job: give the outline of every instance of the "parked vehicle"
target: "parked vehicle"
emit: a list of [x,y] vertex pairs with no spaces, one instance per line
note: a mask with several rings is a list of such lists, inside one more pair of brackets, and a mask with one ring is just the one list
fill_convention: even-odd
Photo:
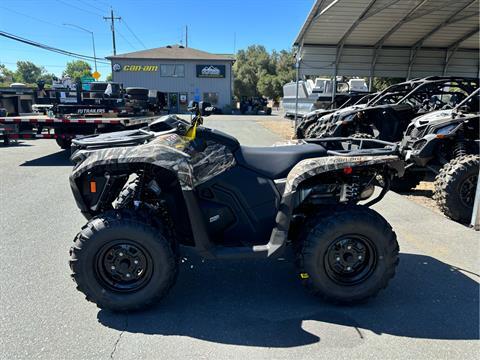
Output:
[[372,137],[387,141],[400,141],[406,128],[415,117],[435,110],[454,107],[478,88],[478,79],[473,79],[446,77],[430,77],[422,79],[417,79],[394,85],[383,91],[364,105],[349,107],[321,116],[315,124],[310,126],[305,132],[306,137],[330,137],[347,136]]
[[0,114],[1,134],[4,144],[9,144],[10,140],[25,139],[48,138],[55,139],[58,145],[63,149],[70,148],[72,139],[78,136],[136,128],[145,126],[152,121],[154,116],[160,114],[166,103],[164,93],[143,88],[131,88],[123,89],[122,84],[111,82],[95,82],[89,83],[89,90],[83,90],[81,86],[59,87],[65,85],[66,80],[57,83],[54,89],[45,90],[39,82],[38,89],[0,89],[0,107],[5,106],[4,115]]
[[314,82],[312,79],[298,81],[298,106],[297,103],[297,82],[292,82],[288,83],[283,86],[283,92],[282,105],[286,115],[284,116],[294,118],[297,109],[297,116],[302,116],[317,109],[325,109],[331,106],[333,101],[335,108],[340,106],[352,96],[357,100],[368,92],[368,87],[363,79],[352,79],[347,82],[337,82],[336,94],[334,100],[332,101],[333,83],[331,79],[327,78],[316,78]]
[[251,98],[243,98],[240,102],[240,114],[246,114],[259,115],[257,114],[271,115],[272,109],[268,104],[268,100],[263,97],[255,97]]
[[427,174],[436,174],[434,198],[442,211],[453,220],[464,222],[470,221],[473,207],[480,163],[479,146],[480,136],[479,91],[478,89],[453,109],[440,110],[418,117],[408,126],[401,144],[402,150],[408,163],[406,172],[403,178],[395,179],[392,185],[396,190],[405,191],[415,187]]
[[[77,149],[71,158],[75,164],[70,182],[77,205],[89,221],[75,238],[70,261],[73,277],[80,291],[102,308],[120,311],[143,309],[164,297],[175,282],[182,245],[194,247],[201,256],[208,258],[276,258],[287,248],[295,252],[299,279],[314,294],[331,301],[352,304],[375,296],[394,275],[398,259],[398,246],[395,234],[385,219],[369,207],[380,200],[388,190],[391,177],[403,171],[403,161],[399,160],[397,145],[376,140],[340,139],[301,140],[288,145],[273,147],[242,147],[236,139],[222,132],[203,127],[200,104],[191,108],[196,114],[191,123],[172,115],[161,118],[145,129],[92,136],[73,141]],[[383,188],[377,197],[373,195],[374,184]],[[358,205],[359,200],[368,200],[366,204]],[[365,143],[374,148],[362,148]]]
[[306,114],[299,120],[295,130],[295,135],[297,139],[301,139],[305,138],[308,130],[317,122],[319,118],[323,116],[334,112],[341,109],[352,106],[361,106],[365,105],[379,93],[370,94],[359,96],[355,94],[348,95],[348,97],[338,108],[336,102],[331,102],[326,109],[318,109],[310,112]]

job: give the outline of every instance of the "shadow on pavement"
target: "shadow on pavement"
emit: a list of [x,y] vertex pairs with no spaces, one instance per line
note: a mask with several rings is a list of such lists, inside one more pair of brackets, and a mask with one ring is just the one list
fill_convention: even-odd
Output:
[[31,160],[27,161],[19,166],[73,166],[70,160],[69,161],[70,155],[70,150],[62,150],[55,153],[47,155]]
[[0,142],[0,149],[4,148],[15,147],[28,147],[32,146],[31,144],[20,142],[10,142],[7,146],[6,144],[1,142],[1,139]]
[[[363,328],[375,333],[414,338],[437,339],[479,339],[479,288],[478,283],[450,266],[431,257],[411,254],[402,254],[396,278],[392,280],[388,288],[367,304],[353,307],[334,306],[316,299],[304,291],[295,276],[293,265],[285,261],[258,261],[202,262],[196,259],[183,264],[177,284],[169,295],[156,308],[143,312],[125,315],[116,314],[103,310],[98,313],[98,321],[105,326],[132,333],[186,336],[219,343],[265,347],[293,347],[319,342],[325,332],[347,346],[353,346],[364,339]],[[345,331],[329,330],[320,323],[327,323],[345,326],[351,331],[345,336]],[[314,331],[317,335],[305,329],[305,320],[309,330],[313,321],[320,330]]]
[[432,198],[434,192],[431,190],[417,190],[413,189],[415,190],[400,192],[396,192],[401,195],[406,195],[420,197],[425,197]]

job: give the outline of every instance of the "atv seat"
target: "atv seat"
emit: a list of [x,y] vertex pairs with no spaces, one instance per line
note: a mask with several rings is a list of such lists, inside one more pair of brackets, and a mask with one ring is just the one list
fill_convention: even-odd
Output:
[[235,157],[239,165],[243,166],[272,179],[281,179],[287,177],[289,172],[299,161],[310,158],[326,156],[327,152],[323,146],[315,144],[303,144],[301,145],[282,146],[262,147],[255,147],[241,146],[235,153]]

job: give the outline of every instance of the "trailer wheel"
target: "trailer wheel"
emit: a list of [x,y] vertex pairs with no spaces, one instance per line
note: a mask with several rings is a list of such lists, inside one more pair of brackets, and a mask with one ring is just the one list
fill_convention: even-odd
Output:
[[57,145],[62,149],[67,150],[65,149],[70,149],[72,143],[71,139],[59,137],[57,137],[56,140]]
[[5,146],[9,146],[10,144],[10,139],[7,134],[4,134],[3,137],[3,145]]

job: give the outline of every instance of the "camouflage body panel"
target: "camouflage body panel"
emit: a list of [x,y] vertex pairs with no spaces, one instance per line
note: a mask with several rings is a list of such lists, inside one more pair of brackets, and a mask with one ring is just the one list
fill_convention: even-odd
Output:
[[183,190],[192,190],[195,186],[208,180],[235,165],[235,160],[230,150],[224,146],[211,141],[206,142],[206,147],[201,151],[197,151],[190,140],[176,134],[167,134],[155,138],[147,143],[135,146],[114,147],[94,150],[80,150],[77,156],[85,158],[74,169],[71,176],[72,180],[77,178],[87,171],[98,166],[114,166],[120,164],[151,164],[171,171],[176,174]]
[[398,156],[392,155],[383,155],[379,156],[331,156],[306,159],[299,162],[288,174],[284,195],[295,192],[299,184],[309,178],[324,173],[350,167],[367,166],[382,163],[387,164],[391,162],[399,161]]

